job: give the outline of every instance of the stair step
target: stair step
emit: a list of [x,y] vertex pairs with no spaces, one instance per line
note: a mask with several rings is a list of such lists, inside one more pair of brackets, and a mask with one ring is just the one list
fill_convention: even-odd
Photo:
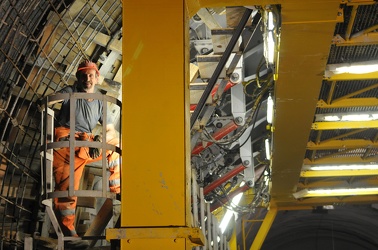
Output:
[[[222,55],[198,55],[197,58],[198,65],[200,76],[203,79],[210,79],[214,72],[217,66],[221,59]],[[225,78],[226,76],[226,68],[224,67],[219,76],[219,78]]]
[[84,207],[91,208],[95,208],[96,204],[96,198],[94,197],[78,197],[77,203],[77,207]]
[[[225,28],[221,29],[212,29],[211,32],[212,36],[213,50],[214,54],[223,54],[230,41],[235,30],[234,28]],[[238,41],[235,45],[232,51],[234,53],[238,52],[241,43],[241,39],[240,37]]]

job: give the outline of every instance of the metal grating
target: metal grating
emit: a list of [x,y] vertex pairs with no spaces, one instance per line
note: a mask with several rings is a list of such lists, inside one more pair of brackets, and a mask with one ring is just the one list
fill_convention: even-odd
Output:
[[[377,24],[378,22],[378,5],[374,4],[370,5],[359,5],[357,8],[357,12],[355,18],[354,24],[352,28],[351,35],[364,30],[367,28]],[[348,6],[342,5],[344,12],[344,22],[336,24],[336,26],[334,35],[340,34],[343,38],[345,34],[346,34],[349,22],[351,19],[353,9],[353,5]]]
[[358,8],[356,16],[356,20],[352,30],[352,34],[362,31],[378,23],[378,7],[377,3],[372,5],[360,5]]
[[[357,132],[349,135],[347,133],[351,131],[349,130],[342,129],[338,130],[326,130],[321,132],[320,138],[320,142],[331,138],[335,138],[337,136],[342,136],[342,138],[337,139],[339,140],[356,139],[363,138],[367,140],[373,140],[376,134],[376,130],[374,129],[356,129],[355,132]],[[318,135],[319,131],[312,130],[310,136],[309,141],[316,142]]]
[[350,46],[340,46],[332,45],[331,48],[328,60],[328,64],[346,63],[366,61],[372,60],[376,60],[378,57],[378,45],[376,44],[371,44],[373,45]]
[[[346,95],[370,86],[372,86],[378,83],[378,81],[374,79],[375,80],[365,80],[343,81],[338,81],[336,84],[336,88],[334,93],[332,97],[332,99],[336,99]],[[323,83],[319,97],[319,99],[326,100],[328,98],[331,86],[331,82],[327,81],[323,81]],[[352,96],[349,98],[356,98],[377,97],[378,95],[378,89],[374,87],[374,89],[369,90],[357,95]]]

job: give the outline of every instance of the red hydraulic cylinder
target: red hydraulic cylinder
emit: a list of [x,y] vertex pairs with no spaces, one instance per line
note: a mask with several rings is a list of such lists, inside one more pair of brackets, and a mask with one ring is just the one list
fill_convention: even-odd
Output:
[[[237,129],[238,127],[238,125],[234,122],[232,121],[214,133],[212,136],[215,140],[218,140],[222,138],[231,132]],[[203,151],[204,149],[213,144],[213,142],[208,142],[205,146],[201,143],[195,146],[192,152],[192,155],[196,155]]]
[[238,165],[240,166],[237,166],[233,169],[227,173],[223,176],[216,180],[211,183],[204,188],[204,195],[206,195],[219,186],[223,183],[235,176],[239,173],[243,171],[246,167],[242,165]]

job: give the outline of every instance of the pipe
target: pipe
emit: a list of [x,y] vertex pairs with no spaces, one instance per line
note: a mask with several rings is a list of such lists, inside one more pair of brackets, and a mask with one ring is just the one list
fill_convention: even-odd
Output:
[[206,195],[208,194],[217,187],[221,185],[223,183],[235,176],[246,169],[246,167],[242,165],[238,165],[240,166],[237,166],[223,176],[214,181],[208,185],[204,188],[204,195]]
[[[221,139],[222,138],[231,132],[237,129],[238,127],[238,125],[234,122],[232,121],[224,126],[224,127],[215,132],[212,137],[217,140]],[[197,155],[204,150],[204,149],[213,144],[213,142],[208,142],[205,147],[202,143],[197,144],[193,150],[192,151],[192,155]]]

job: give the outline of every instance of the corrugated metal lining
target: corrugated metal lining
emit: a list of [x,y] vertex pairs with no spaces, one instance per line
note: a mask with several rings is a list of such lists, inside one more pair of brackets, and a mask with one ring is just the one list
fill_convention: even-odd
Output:
[[[340,129],[336,131],[332,130],[326,130],[322,132],[320,137],[320,141],[323,141],[336,136],[347,135],[339,140],[353,139],[357,139],[361,138],[373,140],[375,135],[376,131],[375,129],[369,129],[363,130],[354,134],[346,135],[351,130],[342,129]],[[309,141],[316,142],[317,138],[319,132],[312,129]]]
[[[375,80],[364,80],[342,81],[337,81],[336,86],[332,99],[336,99],[342,97],[346,95],[370,86],[377,84],[377,80],[373,79]],[[326,101],[328,97],[331,85],[331,82],[327,81],[323,81],[323,83],[321,91],[319,98]],[[377,97],[378,95],[378,89],[376,88],[364,92],[360,94],[352,96],[351,98]]]
[[328,64],[346,63],[366,61],[372,60],[376,60],[378,57],[378,45],[376,44],[371,44],[373,45],[350,46],[340,46],[332,45],[331,48],[328,61]]
[[[310,153],[312,152],[306,152],[305,158],[309,159],[315,162],[316,164],[316,160],[327,157],[336,158],[343,158],[345,162],[344,158],[353,157],[358,157],[362,158],[363,157],[367,157],[365,153],[366,153],[366,149],[335,149],[331,150],[317,150],[315,156]],[[374,152],[370,152],[368,156],[371,156],[378,151],[374,150]],[[350,163],[346,162],[344,164],[348,165]],[[330,165],[334,165],[336,164],[334,163],[330,163]],[[337,163],[336,165],[339,165],[343,163]],[[325,165],[324,161],[323,163],[322,161],[322,165]]]
[[375,25],[378,23],[378,7],[377,3],[372,5],[360,5],[358,8],[356,15],[356,20],[357,20],[354,25],[352,30],[352,34],[358,32],[362,31],[368,27]]
[[[378,23],[378,5],[376,4],[371,4],[373,5],[367,4],[369,5],[359,5],[357,9],[357,12],[355,18],[356,21],[352,28],[351,33],[353,34],[355,33],[363,30]],[[348,26],[349,21],[350,21],[353,9],[353,5],[345,6],[347,5],[342,5],[342,7],[344,11],[344,22],[340,23],[339,22],[336,26],[334,35],[341,34],[339,35],[343,35],[346,33]]]
[[27,88],[26,77],[31,68],[26,64],[37,45],[36,41],[41,31],[40,23],[49,8],[49,3],[39,1],[9,1],[5,0],[0,3],[0,77],[0,91],[1,95],[0,108],[1,119],[0,126],[0,157],[1,161],[0,176],[0,212],[3,216],[0,221],[1,249],[6,246],[19,247],[23,245],[23,234],[36,226],[36,218],[32,219],[37,213],[39,206],[40,173],[37,167],[39,163],[39,152],[37,148],[40,137],[37,124],[27,118],[38,114],[30,109],[30,103],[26,101],[20,90],[15,96],[12,91],[16,88],[21,90]]

